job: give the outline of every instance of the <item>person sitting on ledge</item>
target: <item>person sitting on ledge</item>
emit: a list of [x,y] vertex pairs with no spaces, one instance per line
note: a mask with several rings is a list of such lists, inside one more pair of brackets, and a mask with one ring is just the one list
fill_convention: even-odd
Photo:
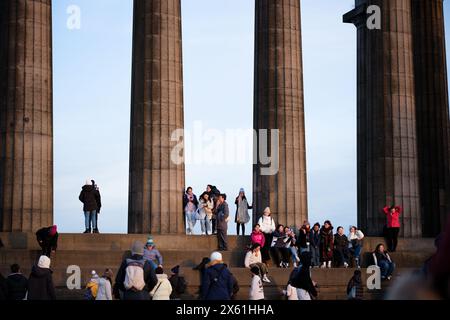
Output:
[[39,244],[42,249],[42,255],[44,255],[50,258],[51,253],[56,251],[57,247],[58,236],[57,227],[55,224],[54,226],[42,228],[36,232],[36,237]]
[[380,267],[381,271],[381,276],[382,280],[390,280],[394,271],[395,267],[395,263],[394,263],[389,255],[385,250],[385,248],[383,244],[378,244],[374,252],[373,253],[374,264]]
[[156,250],[156,246],[152,237],[149,237],[146,244],[144,251],[144,259],[148,261],[152,266],[152,267],[155,271],[157,267],[162,267],[163,263],[163,258],[161,254],[157,248]]
[[350,232],[348,238],[350,242],[350,252],[353,257],[355,261],[356,266],[359,270],[361,263],[360,265],[361,259],[360,259],[362,248],[362,241],[364,237],[364,233],[355,226],[350,227]]
[[250,250],[246,253],[244,264],[246,268],[250,269],[254,267],[256,267],[260,269],[259,275],[261,275],[263,281],[269,283],[270,283],[270,281],[267,276],[268,272],[268,270],[267,265],[262,263],[262,259],[260,249],[261,248],[259,244],[255,243],[256,244],[253,244]]

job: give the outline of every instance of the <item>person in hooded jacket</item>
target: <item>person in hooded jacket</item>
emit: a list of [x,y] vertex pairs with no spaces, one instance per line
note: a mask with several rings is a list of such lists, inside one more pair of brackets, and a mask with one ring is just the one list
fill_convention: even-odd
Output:
[[201,296],[201,300],[231,300],[233,293],[233,287],[234,285],[232,276],[226,265],[223,263],[222,256],[221,252],[214,252],[211,254],[210,261],[211,261],[209,267],[205,271],[202,282]]
[[106,269],[102,277],[98,279],[98,288],[96,298],[96,300],[103,301],[109,301],[113,300],[112,293],[112,281],[113,273],[111,269]]
[[58,237],[59,235],[57,231],[57,227],[55,224],[54,226],[42,228],[37,231],[36,233],[36,237],[38,242],[42,249],[42,255],[45,255],[50,258],[52,252],[55,252],[57,248]]
[[332,266],[334,240],[333,231],[333,227],[330,221],[326,220],[324,224],[320,230],[320,250],[321,256],[322,268],[327,268],[325,267],[331,268]]
[[43,255],[38,259],[38,264],[33,266],[28,282],[28,289],[27,300],[56,300],[56,296],[55,289],[53,282],[52,271],[50,268],[51,261],[49,257]]
[[158,282],[150,293],[152,300],[169,300],[173,290],[172,286],[166,274],[164,274],[164,271],[162,267],[159,267],[155,270],[158,281]]
[[8,300],[24,300],[28,289],[28,280],[21,272],[19,264],[14,264],[10,266],[11,274],[7,277],[6,281],[8,289]]
[[101,198],[100,193],[95,187],[92,183],[92,180],[88,179],[82,189],[79,196],[79,200],[83,203],[83,210],[85,218],[85,229],[84,233],[91,233],[91,229],[93,233],[99,233],[97,222],[97,213],[101,207]]
[[310,246],[312,257],[312,266],[315,267],[319,267],[320,265],[320,259],[321,255],[320,254],[320,225],[319,223],[315,223],[310,233],[310,242],[311,240]]

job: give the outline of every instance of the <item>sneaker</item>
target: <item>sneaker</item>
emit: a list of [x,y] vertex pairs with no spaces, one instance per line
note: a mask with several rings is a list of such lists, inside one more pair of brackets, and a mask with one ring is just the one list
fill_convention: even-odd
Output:
[[324,261],[320,268],[326,268],[326,264]]
[[283,262],[280,262],[278,266],[280,268],[284,268],[284,266]]
[[202,232],[203,237],[205,235],[207,234],[204,232]]
[[263,280],[263,282],[270,283],[271,283],[271,282],[267,276],[268,275],[264,275]]
[[91,230],[90,229],[87,229],[82,233],[86,234],[90,234],[91,232]]
[[289,268],[289,263],[285,263],[285,268]]
[[93,231],[93,233],[98,234],[99,234],[99,231],[96,227]]
[[349,264],[346,262],[344,262],[344,267],[347,268],[349,267]]
[[331,261],[328,261],[328,266],[326,267],[331,268],[332,268]]
[[389,276],[386,278],[389,282],[392,278],[392,276]]

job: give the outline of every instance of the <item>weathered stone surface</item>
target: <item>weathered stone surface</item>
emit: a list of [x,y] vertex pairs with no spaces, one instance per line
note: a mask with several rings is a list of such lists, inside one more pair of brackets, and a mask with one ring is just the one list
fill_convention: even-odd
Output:
[[175,234],[184,232],[184,224],[182,202],[184,183],[184,164],[178,165],[171,161],[172,148],[178,143],[170,140],[173,130],[184,129],[183,99],[182,48],[181,21],[181,9],[180,0],[155,0],[151,1],[134,0],[133,56],[131,122],[129,210],[128,232],[133,233]]
[[35,231],[40,227],[52,224],[53,218],[53,138],[52,115],[52,23],[51,0],[1,0],[0,5],[0,231]]
[[258,162],[253,168],[253,199],[254,203],[253,216],[255,223],[267,205],[271,208],[275,221],[290,226],[294,225],[299,226],[308,218],[307,206],[306,154],[305,139],[303,81],[301,23],[300,0],[257,0],[256,5],[256,28],[254,114],[254,129],[279,129],[279,150],[269,150],[269,155],[278,151],[279,159],[279,172],[275,175],[261,175],[261,168],[266,167]]
[[[422,224],[420,208],[416,122],[416,100],[415,102],[411,14],[411,0],[357,0],[355,9],[344,16],[344,21],[354,23],[357,27],[358,55],[358,96],[357,100],[358,134],[358,224],[370,236],[381,235],[386,219],[382,211],[383,206],[395,204],[403,207],[404,211],[401,217],[401,237],[418,237],[422,235]],[[381,30],[367,28],[366,22],[368,17],[366,10],[368,5],[378,5],[381,9]]]
[[450,209],[450,142],[449,134],[450,130],[445,36],[443,8],[443,0],[412,0],[412,15],[414,55],[415,82],[418,152],[419,160],[420,194],[422,214],[424,223],[423,232],[425,236],[435,236],[443,231]]

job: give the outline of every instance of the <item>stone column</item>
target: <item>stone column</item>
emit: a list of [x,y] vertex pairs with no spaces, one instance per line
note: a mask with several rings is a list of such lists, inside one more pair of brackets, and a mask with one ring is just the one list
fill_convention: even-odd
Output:
[[1,0],[0,5],[0,232],[32,232],[43,226],[50,226],[53,222],[53,141],[52,112],[52,23],[51,0]]
[[422,211],[422,215],[424,222],[424,236],[433,237],[439,234],[445,226],[446,219],[450,211],[450,153],[449,134],[450,130],[446,55],[443,7],[443,0],[413,0],[412,4],[415,81],[415,88],[417,108],[417,130],[420,182],[421,188],[420,192]]
[[[401,217],[401,237],[419,237],[422,233],[422,224],[420,210],[418,166],[416,131],[416,104],[415,99],[411,15],[411,0],[356,0],[356,8],[344,16],[344,21],[357,25],[358,95],[357,101],[358,187],[358,224],[370,236],[381,235],[386,219],[381,209],[387,205],[395,204],[403,207],[404,211]],[[381,29],[370,30],[366,23],[369,16],[366,12],[369,5],[378,5],[381,9]]]
[[132,79],[131,127],[129,199],[129,212],[128,229],[130,233],[177,234],[184,233],[184,224],[182,202],[184,183],[184,163],[177,165],[171,158],[171,152],[178,142],[170,140],[173,130],[184,128],[183,100],[181,10],[180,0],[134,0],[133,56]]
[[306,158],[304,112],[303,77],[301,23],[300,0],[256,0],[255,65],[254,118],[254,129],[258,131],[262,129],[279,130],[279,150],[270,150],[270,155],[279,154],[279,169],[276,175],[261,175],[261,169],[266,167],[259,162],[253,168],[253,199],[254,203],[253,216],[255,224],[267,205],[271,208],[275,222],[286,225],[299,227],[308,216],[307,197]]

